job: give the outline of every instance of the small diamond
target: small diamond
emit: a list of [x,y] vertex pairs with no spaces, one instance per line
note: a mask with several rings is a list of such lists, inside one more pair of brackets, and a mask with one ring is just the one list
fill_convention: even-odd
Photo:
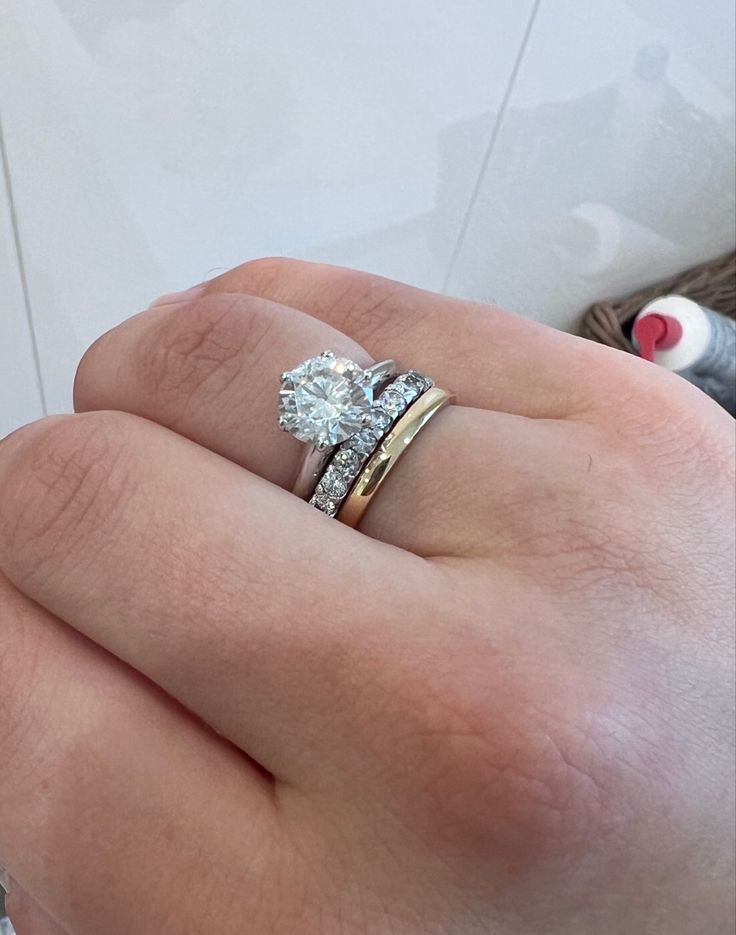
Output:
[[327,495],[322,493],[316,492],[308,502],[324,513],[331,516],[335,516],[337,512],[337,505],[333,499]]
[[351,438],[348,444],[352,450],[356,451],[358,454],[366,456],[372,454],[376,446],[378,439],[371,429],[366,429],[359,434]]
[[407,403],[414,401],[420,394],[420,390],[413,382],[411,383],[407,381],[402,381],[396,383],[396,387],[399,393],[400,392]]
[[332,498],[339,499],[345,496],[348,490],[348,483],[341,473],[332,465],[327,469],[318,486],[318,490],[327,494]]
[[392,416],[385,410],[381,408],[374,407],[372,411],[372,428],[377,432],[385,432],[391,424],[393,420]]
[[407,387],[413,388],[416,392],[417,396],[423,393],[431,386],[431,382],[427,380],[424,376],[415,371],[409,371],[409,372],[400,376],[399,381]]
[[338,451],[333,460],[333,464],[337,464],[344,476],[354,476],[357,472],[361,463],[361,459],[356,451],[347,448],[343,448]]
[[390,387],[383,392],[379,398],[379,403],[384,410],[391,415],[397,414],[405,409],[406,402],[402,393],[397,389]]

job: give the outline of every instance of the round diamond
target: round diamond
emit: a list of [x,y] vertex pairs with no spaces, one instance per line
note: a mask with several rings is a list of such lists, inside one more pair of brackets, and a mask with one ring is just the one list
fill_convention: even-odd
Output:
[[382,437],[382,432],[378,436],[370,429],[366,429],[359,434],[351,438],[348,444],[352,450],[356,451],[359,455],[367,456],[373,453],[380,437]]
[[405,408],[405,399],[401,392],[397,389],[390,387],[383,392],[379,398],[380,405],[391,415],[395,415]]
[[326,353],[305,362],[293,371],[284,374],[280,394],[279,425],[299,440],[322,446],[333,446],[346,440],[362,429],[373,402],[373,389],[365,372],[350,360]]
[[334,463],[338,465],[342,473],[346,476],[351,476],[356,473],[361,463],[361,459],[357,452],[350,449],[342,448],[335,456]]
[[429,387],[430,383],[420,374],[415,371],[411,371],[400,376],[398,380],[402,385],[402,391],[406,392],[410,389],[413,393],[415,397],[426,391]]
[[409,403],[413,402],[420,394],[422,390],[415,381],[400,380],[395,383],[396,388],[401,394],[406,402]]
[[391,424],[393,420],[391,415],[390,415],[383,409],[375,407],[372,411],[372,420],[371,427],[377,431],[375,432],[384,432]]
[[345,496],[348,490],[348,485],[347,481],[337,469],[329,467],[319,484],[319,491],[327,494],[332,498],[339,499]]
[[314,506],[324,513],[331,516],[335,516],[337,512],[337,503],[328,495],[317,491],[310,500],[310,504]]

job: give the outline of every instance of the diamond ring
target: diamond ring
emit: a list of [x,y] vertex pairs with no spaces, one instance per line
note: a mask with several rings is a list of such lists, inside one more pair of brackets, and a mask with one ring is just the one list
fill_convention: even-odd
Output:
[[414,402],[422,398],[433,386],[433,381],[414,370],[398,376],[386,386],[372,406],[370,423],[358,433],[340,444],[330,457],[320,477],[309,502],[322,512],[334,517],[342,518],[341,510],[370,460]]
[[366,368],[328,350],[302,363],[292,370],[282,374],[279,398],[279,427],[301,441],[309,444],[302,461],[293,493],[308,500],[337,446],[368,428],[373,420],[372,410],[375,396],[395,372],[395,361],[387,360]]

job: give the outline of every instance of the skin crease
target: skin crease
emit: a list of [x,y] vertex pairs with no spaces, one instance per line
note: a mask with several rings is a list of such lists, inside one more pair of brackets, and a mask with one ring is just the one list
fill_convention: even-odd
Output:
[[[207,928],[228,935],[723,935],[733,930],[734,568],[734,432],[731,418],[686,382],[633,358],[486,307],[430,294],[366,274],[289,260],[252,261],[210,282],[184,301],[144,311],[99,340],[79,364],[73,416],[51,418],[22,429],[0,443],[0,750],[0,860],[14,878],[8,905],[22,935],[186,935]],[[390,356],[432,375],[458,398],[416,439],[356,532],[322,516],[288,494],[302,446],[277,430],[274,398],[279,372],[328,347],[364,363]]]

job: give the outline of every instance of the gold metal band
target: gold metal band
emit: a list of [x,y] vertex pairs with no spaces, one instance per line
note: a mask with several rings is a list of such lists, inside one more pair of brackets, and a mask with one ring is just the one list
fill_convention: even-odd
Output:
[[416,436],[438,412],[452,401],[452,395],[444,390],[436,387],[429,390],[415,401],[381,442],[361,472],[344,501],[337,515],[338,520],[355,529],[359,524],[373,498]]

